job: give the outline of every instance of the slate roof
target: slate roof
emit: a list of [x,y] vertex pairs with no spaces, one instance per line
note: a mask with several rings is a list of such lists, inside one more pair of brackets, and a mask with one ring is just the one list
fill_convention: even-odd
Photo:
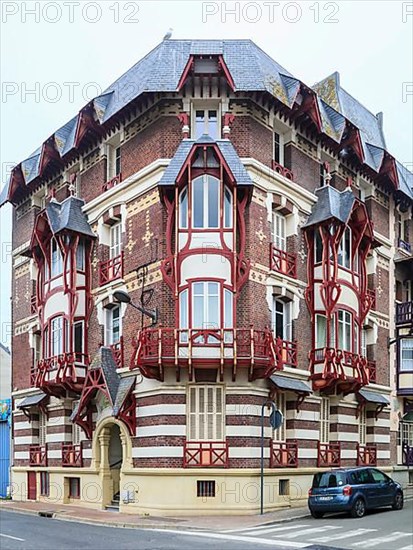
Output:
[[391,404],[387,397],[374,391],[369,390],[364,388],[361,388],[358,393],[367,401],[367,402],[379,404],[387,405]]
[[120,378],[119,384],[116,396],[115,403],[113,407],[113,416],[117,417],[128,395],[135,383],[136,378],[134,374],[133,376],[129,376]]
[[238,186],[247,185],[252,185],[253,183],[249,175],[241,161],[232,143],[228,140],[213,140],[210,136],[204,135],[197,140],[183,139],[177,149],[174,156],[171,160],[160,180],[159,186],[171,186],[175,185],[176,179],[192,148],[196,144],[216,144],[223,156],[232,174],[236,180]]
[[314,205],[311,213],[306,224],[302,227],[309,227],[311,226],[333,218],[337,219],[343,223],[347,223],[351,213],[355,200],[355,198],[351,190],[340,191],[329,185],[324,186],[316,189],[316,193],[318,197],[317,201]]
[[23,399],[17,406],[17,408],[21,409],[28,408],[32,406],[35,406],[42,402],[47,396],[47,394],[41,391],[40,391],[36,393]]
[[90,366],[90,370],[97,369],[101,369],[103,373],[108,391],[111,400],[112,406],[115,404],[117,394],[120,380],[120,378],[116,371],[117,365],[114,359],[112,350],[108,347],[102,346],[94,358]]
[[82,209],[84,202],[82,199],[76,197],[70,196],[61,203],[53,200],[47,204],[45,210],[50,226],[52,233],[56,234],[65,229],[73,231],[86,236],[95,237],[95,236],[88,222],[86,215]]
[[298,393],[306,393],[308,394],[313,393],[309,385],[303,381],[290,377],[283,375],[284,376],[278,375],[274,375],[270,377],[271,382],[275,384],[278,388],[292,391]]
[[[299,92],[302,83],[250,40],[164,40],[112,84],[100,95],[90,102],[99,123],[104,124],[134,99],[144,93],[157,92],[176,92],[181,77],[191,55],[221,55],[233,80],[236,91],[267,91],[290,109],[293,105]],[[312,87],[318,93],[317,102],[321,119],[321,130],[338,144],[341,140],[347,119],[359,128],[366,164],[376,172],[380,167],[380,154],[371,147],[387,150],[380,115],[373,114],[341,87],[338,73],[335,73]],[[80,112],[51,136],[59,153],[62,158],[74,148],[76,135],[80,120]],[[20,164],[26,185],[40,175],[41,147]],[[411,185],[402,183],[401,190],[413,200],[413,189]],[[1,193],[0,207],[7,200],[8,190]],[[412,176],[410,172],[406,179],[411,180]]]

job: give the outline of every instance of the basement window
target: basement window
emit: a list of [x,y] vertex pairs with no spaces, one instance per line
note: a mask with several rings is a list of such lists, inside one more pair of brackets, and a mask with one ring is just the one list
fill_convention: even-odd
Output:
[[215,497],[216,495],[216,484],[215,480],[198,480],[197,483],[197,497]]
[[74,478],[69,478],[69,498],[74,498],[79,499],[80,497],[80,478],[76,477],[72,477]]
[[290,493],[289,483],[289,479],[280,479],[279,482],[279,495],[282,496],[288,496]]

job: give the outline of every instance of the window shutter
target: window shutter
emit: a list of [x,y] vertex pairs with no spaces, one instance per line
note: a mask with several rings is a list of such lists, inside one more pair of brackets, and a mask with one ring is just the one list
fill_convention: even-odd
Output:
[[330,402],[329,398],[322,398],[320,409],[320,443],[329,443],[329,416]]
[[39,434],[38,438],[39,442],[39,445],[45,445],[46,441],[47,423],[47,419],[45,414],[43,411],[39,411]]
[[365,445],[366,443],[367,427],[367,420],[366,409],[362,408],[359,415],[359,442],[361,445]]

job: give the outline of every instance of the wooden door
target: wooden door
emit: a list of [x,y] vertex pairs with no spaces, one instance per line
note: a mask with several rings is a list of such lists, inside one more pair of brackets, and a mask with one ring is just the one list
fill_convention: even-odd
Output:
[[28,472],[27,475],[28,489],[27,496],[28,500],[36,500],[37,496],[37,489],[36,472],[32,471],[34,472]]

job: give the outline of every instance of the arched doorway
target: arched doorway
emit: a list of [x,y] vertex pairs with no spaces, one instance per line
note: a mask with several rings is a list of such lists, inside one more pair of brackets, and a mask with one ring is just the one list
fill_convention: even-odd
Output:
[[117,424],[113,424],[110,428],[110,436],[108,453],[109,455],[109,466],[113,490],[112,501],[119,501],[120,480],[120,476],[123,460],[123,451],[120,428]]

